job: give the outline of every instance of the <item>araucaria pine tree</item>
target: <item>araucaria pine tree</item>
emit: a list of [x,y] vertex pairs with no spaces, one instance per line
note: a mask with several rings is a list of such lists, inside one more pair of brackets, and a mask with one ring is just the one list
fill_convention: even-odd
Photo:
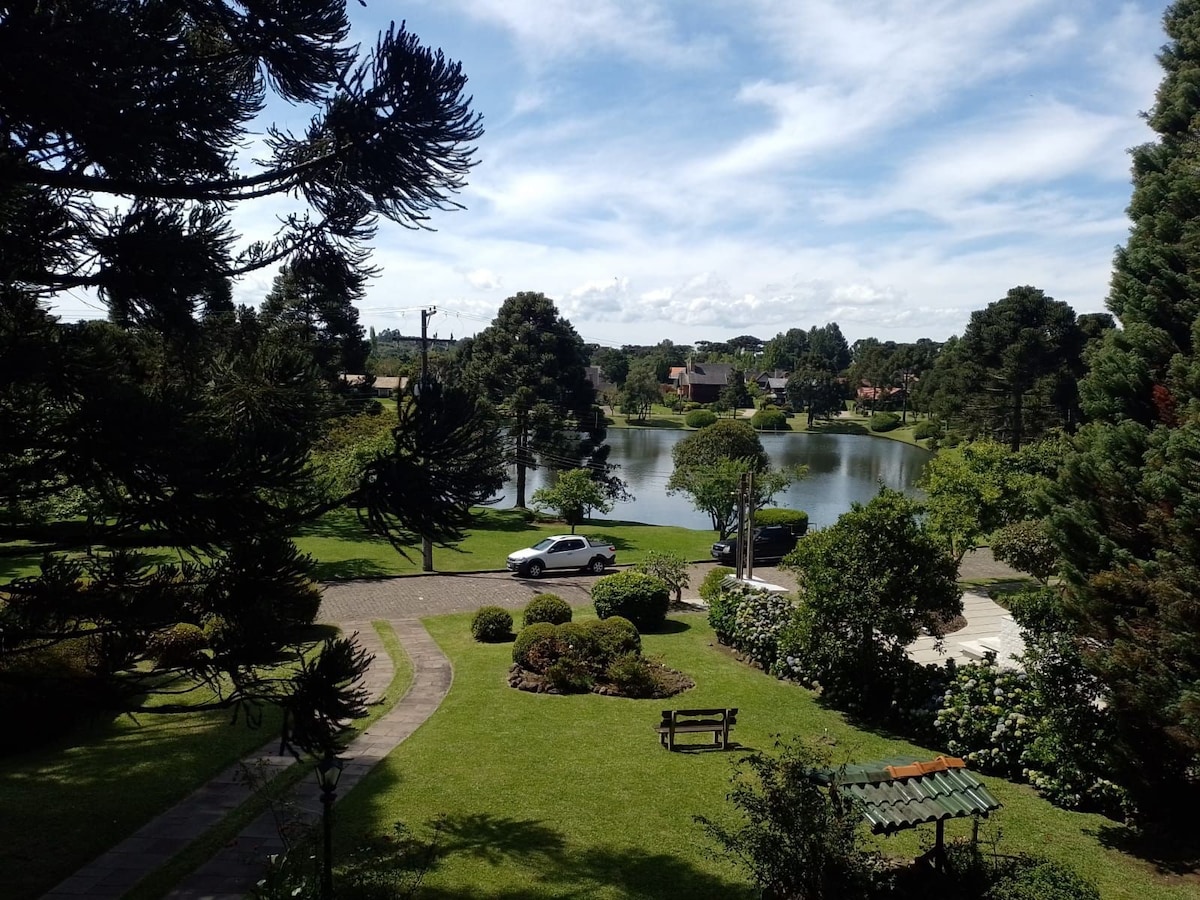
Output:
[[1123,327],[1107,334],[1080,389],[1083,412],[1088,419],[1065,466],[1051,522],[1068,579],[1067,608],[1077,626],[1086,664],[1101,678],[1117,729],[1113,773],[1129,788],[1144,814],[1161,817],[1194,803],[1200,781],[1200,481],[1200,90],[1200,1],[1180,0],[1169,7],[1163,20],[1170,40],[1158,57],[1166,73],[1147,119],[1157,139],[1133,150],[1133,195],[1128,211],[1133,223],[1127,244],[1117,252],[1108,306]]

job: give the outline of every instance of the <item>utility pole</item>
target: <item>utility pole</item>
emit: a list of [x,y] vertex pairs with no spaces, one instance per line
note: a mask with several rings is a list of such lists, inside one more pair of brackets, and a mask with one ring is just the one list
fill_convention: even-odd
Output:
[[[417,392],[426,391],[429,383],[428,364],[428,345],[427,328],[429,319],[438,311],[436,307],[421,310],[421,369]],[[433,547],[431,539],[427,537],[422,537],[422,572],[433,572]]]
[[743,472],[740,476],[737,497],[738,532],[736,541],[735,564],[735,577],[740,581],[745,573],[745,550],[746,546],[745,533],[745,514],[748,474]]
[[754,540],[753,518],[754,510],[754,474],[752,470],[747,475],[747,486],[745,498],[745,519],[746,525],[745,529],[746,539],[746,580],[753,579],[753,562]]

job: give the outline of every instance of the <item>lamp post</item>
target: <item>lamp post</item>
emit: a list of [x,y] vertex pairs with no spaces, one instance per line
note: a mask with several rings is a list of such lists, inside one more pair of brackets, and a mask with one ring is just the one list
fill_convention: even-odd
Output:
[[325,755],[317,765],[317,778],[321,793],[324,846],[321,885],[321,900],[333,900],[332,878],[332,806],[336,797],[336,788],[345,762],[337,757],[332,750],[327,750]]

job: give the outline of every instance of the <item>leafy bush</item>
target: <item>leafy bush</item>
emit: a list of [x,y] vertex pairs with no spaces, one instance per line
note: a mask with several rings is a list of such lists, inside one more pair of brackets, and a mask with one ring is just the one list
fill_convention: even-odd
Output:
[[524,610],[523,619],[524,626],[542,622],[557,625],[572,621],[572,610],[569,604],[558,596],[550,593],[545,593],[534,597]]
[[684,401],[681,408],[686,412],[691,412],[696,410],[703,409],[702,404],[694,401]]
[[764,896],[826,900],[870,897],[878,868],[878,854],[870,849],[870,840],[859,809],[849,796],[817,783],[811,776],[814,769],[828,769],[832,763],[829,751],[797,740],[777,745],[779,756],[756,752],[744,758],[735,770],[732,787],[727,796],[739,813],[737,825],[728,827],[698,816],[697,820],[726,855],[741,864]]
[[717,421],[717,415],[709,409],[693,408],[685,415],[685,423],[688,427],[698,429],[711,425]]
[[732,644],[734,633],[736,629],[736,614],[741,601],[746,592],[741,588],[728,588],[714,594],[709,600],[708,622],[713,629],[719,643],[726,645]]
[[703,580],[699,589],[699,594],[702,600],[711,604],[712,600],[721,593],[723,580],[726,576],[735,574],[735,569],[727,566],[715,566],[708,573]]
[[756,511],[754,515],[754,522],[756,526],[789,526],[795,535],[802,536],[808,531],[809,517],[807,511],[782,508],[767,508]]
[[590,664],[597,664],[600,655],[599,644],[592,628],[583,623],[567,622],[555,626],[555,638],[558,644],[558,653],[563,657],[568,657]]
[[641,647],[640,635],[636,627],[627,619],[620,616],[611,616],[606,619],[589,621],[587,625],[596,644],[598,658],[602,663],[606,663],[620,656],[640,653]]
[[633,570],[661,579],[674,594],[676,602],[680,602],[683,589],[688,587],[690,581],[687,562],[680,554],[650,550],[642,562],[634,566]]
[[924,420],[919,422],[914,426],[913,435],[915,439],[922,440],[927,440],[933,438],[939,438],[943,432],[940,423],[932,420]]
[[786,415],[782,410],[774,409],[766,409],[756,412],[751,419],[751,424],[756,430],[775,431],[791,430]]
[[877,412],[872,415],[869,421],[869,427],[871,431],[879,433],[887,432],[896,428],[900,423],[900,416],[894,413],[888,412]]
[[1028,678],[1023,671],[1001,669],[991,661],[960,666],[945,694],[942,708],[937,717],[937,727],[945,738],[947,748],[952,754],[965,758],[981,770],[1009,776],[1021,775],[1025,755],[1034,737],[1034,726],[1029,705]]
[[512,634],[513,618],[509,611],[499,606],[484,606],[478,610],[472,620],[471,631],[475,640],[482,642],[498,642],[507,640]]
[[592,599],[598,618],[605,619],[616,614],[629,620],[641,631],[651,631],[660,627],[665,620],[670,601],[668,586],[661,579],[638,572],[625,571],[597,579],[592,588]]
[[653,696],[658,686],[653,668],[644,658],[634,653],[627,653],[618,656],[608,665],[606,676],[623,695],[633,698],[647,698]]
[[189,665],[196,662],[208,645],[208,640],[204,631],[199,626],[189,623],[179,623],[168,628],[152,633],[147,642],[147,654],[157,667],[163,669]]
[[1016,868],[1012,873],[1001,876],[994,882],[985,896],[985,900],[1100,900],[1101,895],[1098,890],[1069,867],[1053,861],[1032,859]]
[[591,668],[588,663],[584,660],[572,655],[564,655],[547,667],[544,672],[547,681],[552,688],[563,693],[586,693],[590,691],[594,683],[594,679]]
[[773,671],[778,658],[778,640],[781,632],[791,624],[795,613],[795,606],[787,596],[755,590],[746,590],[737,604],[733,617],[732,645],[755,661],[766,671]]
[[1044,584],[1056,570],[1059,558],[1058,550],[1050,539],[1042,522],[1037,520],[1023,520],[1007,525],[996,532],[991,541],[991,549],[996,559],[1009,565],[1018,570],[1032,575]]
[[536,623],[522,629],[517,636],[513,646],[513,660],[516,664],[529,671],[542,672],[558,658],[558,643],[556,637],[556,626],[549,623]]

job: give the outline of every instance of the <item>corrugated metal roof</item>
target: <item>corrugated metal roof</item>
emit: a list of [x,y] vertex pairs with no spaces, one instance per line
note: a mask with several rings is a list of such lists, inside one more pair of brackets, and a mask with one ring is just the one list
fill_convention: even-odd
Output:
[[[974,775],[962,767],[961,760],[940,758],[932,764],[907,757],[816,773],[816,778],[824,783],[835,783],[840,790],[857,801],[875,833],[889,834],[902,829],[952,818],[986,815],[1001,805]],[[925,774],[909,774],[917,763]]]

